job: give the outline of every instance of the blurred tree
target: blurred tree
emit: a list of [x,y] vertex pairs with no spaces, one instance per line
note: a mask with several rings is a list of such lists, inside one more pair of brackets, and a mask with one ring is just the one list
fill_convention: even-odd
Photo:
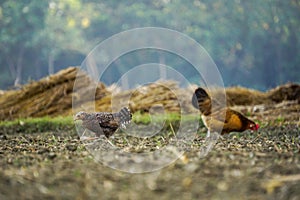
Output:
[[36,43],[39,44],[43,54],[46,58],[48,62],[48,73],[50,74],[54,73],[54,63],[60,55],[67,51],[76,51],[82,54],[86,54],[91,49],[83,34],[83,31],[90,26],[90,20],[88,14],[91,11],[90,8],[85,7],[86,9],[82,10],[82,6],[80,0],[66,0],[62,1],[58,0],[50,0],[49,3],[49,7],[47,15],[45,19],[45,28],[39,32],[39,36]]
[[0,34],[0,43],[1,63],[8,66],[9,70],[14,81],[14,85],[20,84],[22,79],[22,71],[24,67],[24,63],[26,62],[26,56],[30,52],[34,52],[35,47],[35,43],[33,41],[35,37],[37,32],[44,27],[44,18],[47,6],[47,2],[43,1],[43,2],[36,0],[31,0],[19,1],[7,0],[0,2],[0,27],[1,25]]
[[[300,45],[300,2],[296,0],[254,0],[250,1],[232,0],[196,0],[189,2],[182,0],[157,0],[149,1],[143,0],[137,1],[133,0],[123,1],[112,0],[110,1],[80,0],[21,1],[4,0],[0,2],[0,64],[1,76],[7,75],[9,71],[16,84],[20,83],[21,75],[40,77],[45,74],[54,72],[62,67],[72,64],[80,65],[80,60],[99,42],[119,32],[137,27],[154,26],[169,28],[185,33],[200,43],[210,54],[222,73],[226,85],[242,85],[263,90],[288,81],[300,81],[300,73],[299,69],[300,61],[299,53]],[[149,51],[129,54],[112,64],[113,68],[107,71],[107,78],[109,83],[117,81],[120,76],[134,66],[148,62],[164,63],[180,71],[191,80],[197,80],[194,69],[175,55],[156,53]],[[1,79],[0,85],[7,84],[8,77]],[[7,65],[9,70],[2,68]],[[47,66],[46,70],[40,66]],[[65,66],[57,66],[64,63]]]

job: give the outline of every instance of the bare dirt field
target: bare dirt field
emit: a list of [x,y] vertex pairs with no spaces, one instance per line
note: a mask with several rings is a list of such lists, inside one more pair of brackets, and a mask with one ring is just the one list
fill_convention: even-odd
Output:
[[[149,173],[133,174],[119,171],[96,162],[80,140],[74,130],[52,130],[48,132],[40,132],[25,134],[16,130],[9,130],[1,129],[0,136],[0,199],[159,199],[285,199],[300,199],[300,150],[299,107],[297,102],[288,102],[268,108],[238,107],[242,110],[253,109],[257,110],[252,118],[261,123],[262,127],[258,132],[233,133],[227,136],[221,137],[211,152],[204,158],[199,158],[199,151],[204,134],[199,134],[192,142],[189,149],[175,162],[164,168]],[[133,151],[144,141],[136,140],[132,137],[118,133],[111,141],[122,147],[130,146]],[[163,145],[155,140],[148,139],[146,145],[159,148]],[[205,132],[205,128],[199,128],[199,133]]]

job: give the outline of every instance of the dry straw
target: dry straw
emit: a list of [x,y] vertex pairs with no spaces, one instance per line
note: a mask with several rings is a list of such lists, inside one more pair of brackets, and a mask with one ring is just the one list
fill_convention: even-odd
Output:
[[[9,120],[18,118],[65,115],[72,115],[72,97],[76,98],[76,109],[87,108],[95,105],[96,111],[111,111],[112,99],[112,93],[110,89],[103,84],[94,82],[87,74],[74,67],[70,67],[55,74],[34,82],[25,85],[19,90],[14,90],[6,91],[0,94],[0,120]],[[113,96],[113,102],[120,107],[129,105],[132,111],[149,112],[150,109],[157,110],[162,106],[166,112],[190,112],[194,109],[191,104],[191,94],[196,87],[181,89],[175,81],[165,81],[163,82],[158,82],[139,87],[133,90],[121,91]],[[238,105],[252,105],[277,103],[286,100],[296,100],[300,102],[300,84],[287,84],[263,93],[258,91],[240,87],[232,87],[226,89],[227,104],[231,106]],[[73,91],[75,79],[76,79],[76,91]],[[211,92],[221,92],[216,89]]]

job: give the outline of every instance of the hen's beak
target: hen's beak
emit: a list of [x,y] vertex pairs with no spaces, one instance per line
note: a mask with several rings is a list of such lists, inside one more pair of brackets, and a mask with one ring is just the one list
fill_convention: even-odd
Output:
[[80,116],[76,114],[73,118],[74,121],[80,120]]
[[257,131],[259,128],[260,127],[259,124],[253,124],[250,126],[250,130],[253,131]]
[[256,124],[255,127],[255,131],[256,131],[260,128],[259,124]]

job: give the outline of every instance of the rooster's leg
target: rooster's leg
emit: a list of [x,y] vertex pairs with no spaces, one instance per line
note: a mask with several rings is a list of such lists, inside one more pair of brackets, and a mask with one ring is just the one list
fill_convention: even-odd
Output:
[[108,138],[107,141],[111,146],[115,146],[114,145]]
[[210,136],[210,130],[208,128],[206,137],[209,138]]

